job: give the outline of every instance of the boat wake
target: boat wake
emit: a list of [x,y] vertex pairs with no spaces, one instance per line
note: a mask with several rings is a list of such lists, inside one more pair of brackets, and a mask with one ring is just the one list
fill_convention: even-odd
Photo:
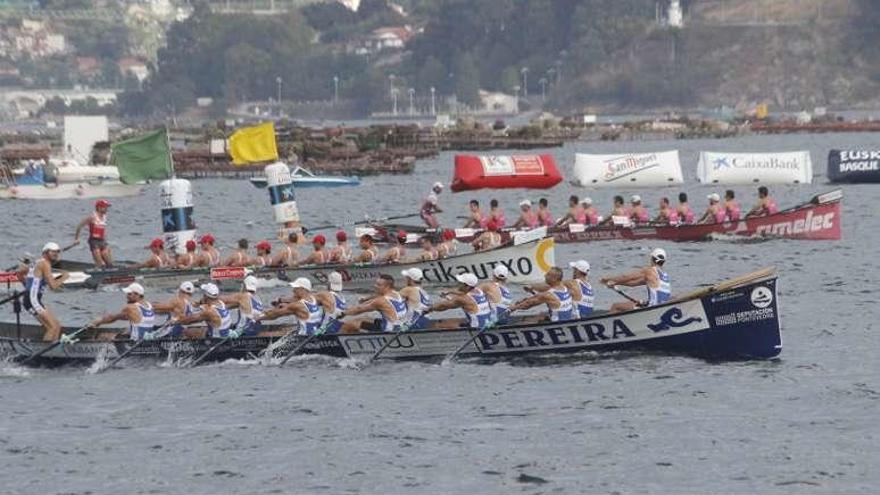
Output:
[[112,359],[109,355],[110,346],[104,346],[99,352],[95,360],[86,370],[86,374],[91,375],[97,374],[107,366]]
[[774,239],[768,236],[756,235],[747,236],[743,235],[722,233],[711,233],[708,237],[709,240],[739,244],[750,244],[766,242]]
[[18,378],[27,377],[31,375],[30,371],[26,368],[14,362],[12,356],[3,356],[0,360],[0,379],[5,378]]

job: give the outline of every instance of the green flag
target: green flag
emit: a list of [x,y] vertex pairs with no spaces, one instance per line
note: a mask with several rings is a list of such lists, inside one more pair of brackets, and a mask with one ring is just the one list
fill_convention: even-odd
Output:
[[120,179],[123,183],[130,184],[149,180],[170,178],[172,171],[172,165],[165,128],[148,134],[133,138],[113,144],[111,148],[111,164],[117,166],[120,174]]

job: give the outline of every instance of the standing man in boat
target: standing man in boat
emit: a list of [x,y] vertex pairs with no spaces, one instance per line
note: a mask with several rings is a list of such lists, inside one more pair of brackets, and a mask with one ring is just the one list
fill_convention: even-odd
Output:
[[556,226],[564,227],[573,224],[582,224],[586,223],[586,216],[585,214],[579,198],[576,194],[569,197],[569,208],[567,213],[556,222]]
[[693,224],[695,220],[695,215],[688,202],[688,197],[686,193],[683,192],[678,195],[679,205],[675,208],[680,222],[686,224]]
[[544,304],[548,307],[548,313],[547,320],[554,322],[558,322],[571,320],[576,317],[571,293],[569,289],[563,282],[563,273],[561,269],[553,266],[545,275],[545,281],[547,289],[517,302],[510,306],[510,312],[528,309]]
[[312,291],[312,285],[309,279],[301,277],[290,283],[293,291],[293,300],[281,306],[265,311],[262,316],[258,316],[257,321],[274,320],[286,316],[292,316],[296,319],[298,327],[298,335],[313,335],[321,328],[325,318],[325,310]]
[[151,253],[147,260],[142,263],[136,264],[129,268],[136,270],[147,268],[153,269],[170,268],[173,266],[173,262],[164,250],[164,241],[160,238],[154,238],[147,247],[151,252]]
[[456,276],[458,283],[456,290],[446,295],[442,300],[435,303],[425,310],[425,314],[459,308],[465,313],[465,320],[463,325],[471,329],[482,330],[493,324],[493,312],[487,296],[478,286],[479,282],[477,276],[471,273],[464,273]]
[[185,246],[186,252],[177,256],[175,262],[177,269],[188,269],[197,266],[198,260],[198,256],[196,253],[197,243],[191,239],[186,242]]
[[414,267],[401,271],[404,280],[405,286],[400,290],[400,294],[405,300],[407,308],[407,324],[410,330],[422,330],[428,328],[430,321],[425,315],[425,310],[431,305],[431,298],[426,291],[422,288],[423,272],[420,268]]
[[340,317],[345,318],[371,312],[379,313],[379,318],[362,317],[343,322],[342,333],[358,333],[362,331],[383,332],[397,332],[406,330],[407,302],[395,288],[394,278],[386,274],[380,274],[374,285],[375,291],[375,296],[343,312]]
[[293,268],[297,266],[299,257],[298,246],[299,235],[295,232],[289,232],[282,247],[272,260],[272,266],[278,266],[288,268]]
[[774,214],[778,212],[778,207],[775,201],[769,195],[769,189],[765,186],[760,186],[758,189],[758,197],[759,199],[756,205],[750,210],[745,218],[766,216]]
[[232,328],[234,324],[230,311],[225,304],[220,298],[220,290],[214,283],[208,283],[200,286],[203,296],[198,308],[193,314],[170,320],[171,325],[178,324],[184,326],[191,325],[199,322],[203,322],[207,325],[207,330],[205,334],[206,338],[216,338],[237,337]]
[[735,194],[733,190],[726,190],[724,202],[723,206],[725,210],[728,220],[732,222],[739,221],[741,216],[741,207],[738,201],[735,200]]
[[22,301],[24,309],[33,315],[41,324],[45,330],[43,341],[57,341],[61,335],[61,325],[52,312],[42,304],[43,293],[47,287],[53,290],[58,290],[69,277],[69,273],[63,271],[58,278],[53,277],[52,265],[61,259],[61,249],[59,245],[53,242],[47,242],[42,249],[42,255],[28,270],[25,282],[25,293]]
[[330,263],[345,264],[350,262],[353,255],[351,247],[348,243],[347,238],[347,234],[344,230],[340,230],[335,234],[337,245],[330,251]]
[[234,267],[248,267],[251,263],[250,255],[248,253],[249,243],[247,239],[242,238],[237,242],[237,247],[229,257],[224,261],[223,266]]
[[494,267],[492,280],[483,283],[479,285],[479,289],[486,294],[493,313],[493,321],[497,324],[506,324],[509,319],[509,309],[513,301],[512,294],[506,285],[509,274],[509,270],[502,263]]
[[486,221],[483,213],[480,208],[479,201],[474,199],[469,201],[469,214],[468,219],[464,225],[464,228],[479,228],[484,227]]
[[670,202],[668,197],[662,197],[660,200],[658,215],[654,219],[652,223],[664,225],[679,225],[679,216],[677,211],[671,207]]
[[519,205],[521,210],[521,214],[518,220],[511,226],[515,229],[533,229],[538,227],[539,223],[538,215],[532,211],[532,202],[527,199],[520,201]]
[[458,241],[457,242],[455,231],[449,229],[445,229],[442,235],[443,241],[437,246],[437,250],[439,258],[447,258],[456,254]]
[[97,269],[106,269],[112,267],[112,254],[107,239],[106,231],[107,227],[107,213],[111,203],[105,199],[100,199],[95,202],[95,212],[91,214],[80,222],[76,228],[74,238],[74,244],[78,246],[81,231],[84,227],[88,226],[88,245]]
[[199,240],[200,248],[200,252],[196,266],[201,267],[212,267],[219,266],[221,258],[220,252],[214,247],[215,243],[214,237],[210,234],[204,234]]
[[549,204],[547,199],[542,197],[539,200],[537,215],[538,217],[539,225],[549,227],[547,228],[554,226],[556,222],[549,208]]
[[472,243],[475,251],[483,251],[492,249],[501,245],[501,234],[497,232],[498,226],[494,220],[490,220],[486,226],[486,230],[481,233]]
[[[192,315],[198,309],[192,299],[195,289],[194,284],[189,281],[185,281],[180,284],[177,294],[167,302],[153,304],[153,309],[156,314],[165,314],[169,315],[169,319],[177,319],[184,316]],[[184,327],[179,324],[174,325],[166,325],[164,329],[153,335],[156,338],[166,337],[181,338],[184,336]]]
[[[666,252],[661,248],[655,248],[650,255],[650,265],[632,272],[618,276],[601,278],[600,282],[611,288],[619,285],[630,287],[645,286],[649,297],[640,306],[653,306],[661,304],[671,299],[671,292],[670,277],[663,267],[667,258]],[[628,301],[613,304],[610,311],[615,312],[629,311],[638,307],[635,303]]]
[[435,229],[439,227],[439,222],[436,217],[436,213],[442,213],[442,209],[439,208],[439,196],[444,188],[443,183],[437,182],[433,185],[432,190],[424,200],[420,210],[420,216],[427,226],[427,227]]
[[392,239],[392,247],[387,251],[382,259],[383,263],[398,263],[403,261],[406,257],[406,250],[405,245],[407,238],[407,233],[401,229]]
[[154,339],[154,331],[156,324],[156,314],[151,304],[145,300],[145,290],[139,283],[133,283],[122,290],[126,298],[126,304],[118,313],[106,315],[90,323],[88,327],[97,328],[103,325],[119,321],[125,321],[129,322],[128,334],[130,339],[136,341]]
[[378,258],[378,251],[375,245],[372,237],[368,234],[362,234],[359,239],[359,246],[362,252],[353,260],[357,263],[374,263]]
[[697,223],[703,224],[714,223],[724,223],[727,219],[727,214],[721,202],[720,194],[712,193],[707,196],[709,202],[709,206]]
[[258,288],[258,279],[252,275],[248,275],[243,281],[241,291],[237,293],[220,297],[221,301],[225,304],[228,309],[233,309],[238,308],[240,317],[238,323],[235,336],[257,336],[262,329],[262,325],[257,321],[264,309],[263,302],[257,294]]
[[640,195],[632,195],[631,200],[630,219],[635,225],[646,224],[650,221],[650,215],[647,209],[643,205]]

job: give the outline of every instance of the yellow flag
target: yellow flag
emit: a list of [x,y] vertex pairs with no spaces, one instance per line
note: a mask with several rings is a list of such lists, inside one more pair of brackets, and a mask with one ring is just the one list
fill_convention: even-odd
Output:
[[274,125],[271,121],[266,123],[240,129],[234,132],[229,139],[229,152],[235,165],[244,165],[252,163],[274,161],[278,160],[278,155]]

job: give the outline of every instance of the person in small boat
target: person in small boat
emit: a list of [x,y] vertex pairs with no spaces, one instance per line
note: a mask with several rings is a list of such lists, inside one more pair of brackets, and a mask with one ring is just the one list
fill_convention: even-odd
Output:
[[186,252],[177,256],[175,262],[176,269],[189,269],[195,267],[198,261],[198,256],[196,252],[197,244],[194,240],[190,239],[185,244]]
[[695,215],[688,202],[688,195],[683,192],[678,195],[679,203],[676,208],[676,212],[678,213],[679,221],[684,224],[693,224],[695,220]]
[[129,267],[134,270],[147,268],[151,269],[172,268],[173,266],[173,262],[164,250],[165,247],[164,242],[161,238],[154,238],[147,247],[151,252],[151,253],[147,260],[142,263],[139,263]]
[[633,223],[638,225],[641,224],[647,224],[650,220],[650,215],[648,210],[643,206],[640,195],[632,195],[630,201],[631,205],[630,212],[630,218]]
[[[639,306],[655,306],[666,302],[671,299],[671,292],[670,277],[663,267],[667,259],[667,253],[661,248],[656,248],[651,252],[649,266],[618,276],[601,278],[600,282],[611,288],[618,286],[625,286],[629,287],[646,286],[648,299]],[[637,304],[630,301],[613,303],[610,312],[617,312],[628,311],[636,308]]]
[[437,246],[437,250],[439,258],[447,258],[456,254],[458,242],[454,231],[450,229],[444,229],[442,236],[443,241]]
[[750,210],[745,218],[766,216],[774,214],[778,212],[778,207],[774,199],[770,197],[768,188],[765,186],[760,186],[758,189],[758,203]]
[[97,269],[106,269],[112,267],[112,253],[109,245],[107,241],[107,213],[111,203],[105,199],[100,199],[95,202],[95,211],[79,223],[76,228],[74,236],[74,245],[80,245],[80,233],[84,227],[88,227],[88,243],[89,249]]
[[483,251],[492,249],[501,245],[501,235],[498,231],[497,233],[498,227],[494,220],[490,220],[486,226],[486,230],[479,234],[476,239],[472,241],[472,245],[475,251]]
[[506,285],[509,274],[509,270],[502,263],[494,267],[492,280],[483,283],[479,285],[479,289],[486,294],[493,313],[493,320],[498,324],[506,324],[509,320],[509,308],[513,301],[511,291]]
[[533,229],[538,227],[539,223],[538,215],[532,211],[532,202],[528,198],[519,203],[521,213],[519,219],[511,227],[515,229]]
[[486,220],[482,211],[478,200],[470,200],[468,206],[469,212],[467,220],[463,228],[480,228],[484,226]]
[[200,322],[204,322],[207,328],[205,338],[223,338],[240,336],[235,327],[231,312],[220,298],[220,290],[214,283],[207,283],[200,286],[203,297],[198,306],[198,310],[189,315],[182,316],[169,320],[170,324],[178,324],[185,327]]
[[313,237],[312,241],[313,251],[302,262],[303,265],[311,265],[315,264],[318,265],[327,263],[330,257],[329,253],[325,250],[326,240],[326,236],[319,234]]
[[592,198],[586,197],[581,200],[581,206],[583,210],[584,214],[584,223],[585,225],[594,227],[598,225],[600,221],[600,217],[599,213],[597,209],[593,204]]
[[251,259],[249,253],[248,254],[249,243],[247,239],[241,238],[237,243],[237,247],[229,257],[224,261],[223,266],[234,267],[248,267],[251,263]]
[[351,247],[348,243],[347,234],[344,230],[338,230],[335,236],[337,243],[330,253],[330,263],[344,264],[351,261],[353,255]]
[[433,261],[439,259],[439,254],[437,249],[434,245],[430,235],[424,235],[419,240],[421,251],[416,257],[416,261]]
[[625,206],[624,198],[617,194],[613,199],[613,207],[608,217],[603,220],[600,225],[614,225],[614,217],[618,217],[631,218],[631,210]]
[[709,204],[707,209],[697,223],[701,224],[722,223],[727,220],[727,214],[722,204],[719,194],[715,193],[711,193],[707,197]]
[[498,229],[503,229],[506,225],[506,221],[505,216],[503,211],[500,207],[497,199],[490,199],[490,210],[486,220],[487,227],[490,222],[494,221]]
[[725,210],[728,220],[732,222],[739,221],[741,217],[741,207],[738,201],[735,200],[735,192],[732,190],[726,190],[723,206]]
[[540,319],[554,322],[571,320],[577,317],[571,292],[563,282],[563,271],[557,267],[552,267],[545,275],[546,290],[541,291],[531,296],[516,302],[510,306],[510,312],[524,310],[541,305],[546,305],[548,310],[547,316]]
[[407,233],[401,229],[392,239],[392,246],[385,254],[381,260],[385,263],[398,263],[403,261],[406,257],[406,250],[405,245],[407,238]]
[[250,261],[249,265],[263,267],[272,265],[272,257],[271,253],[272,245],[268,240],[262,240],[255,245],[256,254]]
[[[153,303],[153,309],[156,314],[165,314],[169,315],[169,320],[191,315],[199,308],[192,299],[195,289],[194,284],[189,281],[185,281],[180,284],[176,295],[166,302]],[[167,337],[180,338],[185,335],[185,329],[183,325],[177,324],[173,325],[166,325],[152,336],[158,338]],[[194,338],[199,335],[191,335]]]
[[343,278],[341,273],[334,271],[327,276],[327,290],[318,292],[316,298],[323,308],[325,317],[318,331],[322,333],[337,333],[342,329],[341,313],[347,309],[347,303],[343,292]]
[[565,216],[559,219],[556,223],[557,226],[563,227],[572,224],[585,224],[587,220],[583,207],[578,196],[573,194],[569,199],[569,209]]
[[493,312],[488,297],[479,287],[479,281],[476,275],[469,273],[465,273],[455,276],[458,283],[456,290],[446,294],[444,298],[428,307],[423,313],[427,314],[433,312],[443,311],[461,308],[465,315],[465,319],[459,327],[465,327],[478,330],[482,330],[493,324]]
[[420,216],[428,228],[439,228],[439,222],[436,217],[436,213],[442,213],[442,209],[439,208],[439,195],[443,190],[444,187],[442,183],[438,182],[433,185],[431,192],[423,201],[420,211]]
[[672,208],[668,197],[663,197],[660,199],[658,215],[653,219],[653,223],[663,225],[679,225],[679,215],[676,209]]
[[43,293],[47,287],[53,290],[58,290],[69,277],[69,273],[63,270],[56,279],[52,271],[52,265],[60,260],[61,254],[61,249],[59,245],[53,242],[48,242],[43,246],[41,257],[29,268],[24,282],[25,290],[22,301],[24,309],[30,313],[38,320],[45,330],[43,337],[43,341],[54,341],[60,339],[62,327],[60,323],[53,313],[42,304]]
[[298,326],[298,335],[313,335],[317,332],[321,332],[325,317],[325,309],[312,291],[312,285],[309,279],[301,277],[290,283],[293,293],[293,300],[278,307],[265,311],[262,315],[257,317],[257,321],[273,320],[287,316],[293,316]]
[[248,275],[243,281],[241,291],[236,293],[220,297],[220,300],[225,304],[228,309],[238,309],[240,315],[236,330],[238,336],[257,336],[262,329],[262,325],[258,322],[258,317],[262,314],[264,307],[262,300],[258,295],[258,279],[252,275]]
[[378,257],[378,252],[373,239],[369,234],[362,234],[359,239],[359,246],[361,251],[355,259],[355,263],[373,263],[377,261]]
[[405,286],[399,291],[406,303],[407,309],[407,318],[406,323],[410,330],[418,330],[425,329],[430,325],[430,320],[426,317],[424,312],[431,305],[431,297],[422,287],[423,275],[423,271],[417,267],[413,267],[400,272],[404,279]]
[[151,304],[145,300],[145,290],[139,283],[133,283],[121,290],[126,296],[126,305],[117,313],[107,314],[102,317],[91,322],[88,326],[92,328],[98,328],[104,325],[118,321],[129,321],[129,327],[126,333],[131,340],[138,341],[153,338],[153,334],[156,324],[156,314]]
[[299,240],[299,235],[295,232],[289,232],[287,235],[283,245],[272,260],[272,266],[277,266],[289,268],[293,268],[297,266],[299,258],[298,244]]
[[376,311],[380,318],[362,317],[343,322],[342,333],[358,333],[362,331],[389,332],[397,332],[406,330],[407,303],[401,294],[395,290],[395,282],[392,276],[385,274],[380,274],[374,285],[375,291],[375,296],[359,304],[344,311],[340,317],[346,318]]
[[540,198],[539,200],[537,213],[539,225],[541,226],[552,227],[557,223],[553,216],[549,208],[549,204],[547,198]]
[[576,315],[580,318],[585,318],[591,315],[594,310],[594,304],[595,298],[593,290],[588,278],[589,277],[590,265],[586,260],[577,260],[568,264],[572,269],[572,279],[565,281],[565,283],[572,295]]
[[214,246],[216,241],[211,234],[203,234],[199,240],[200,252],[197,263],[197,267],[212,267],[219,266],[221,258],[221,254]]

